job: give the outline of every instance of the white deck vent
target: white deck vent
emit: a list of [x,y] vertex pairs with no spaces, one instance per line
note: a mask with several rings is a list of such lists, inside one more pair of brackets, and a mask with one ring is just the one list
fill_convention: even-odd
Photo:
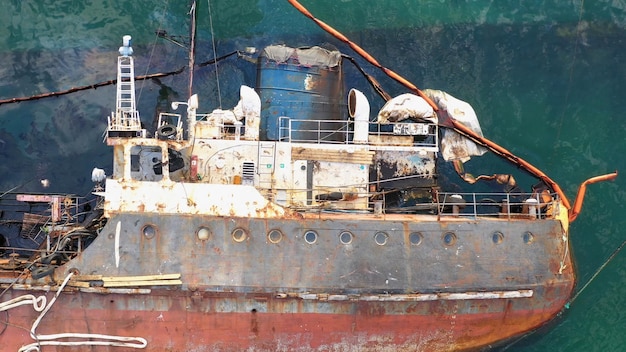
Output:
[[127,35],[123,37],[123,46],[119,48],[117,79],[116,102],[116,109],[108,120],[108,137],[136,137],[145,136],[145,132],[142,129],[138,111],[136,111],[134,62],[132,56],[133,50],[131,46],[131,36]]
[[255,164],[252,162],[243,162],[242,169],[242,184],[247,185],[254,185]]

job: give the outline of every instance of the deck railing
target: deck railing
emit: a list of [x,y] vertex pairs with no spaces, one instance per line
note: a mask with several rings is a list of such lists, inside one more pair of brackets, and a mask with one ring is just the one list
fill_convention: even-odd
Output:
[[501,218],[516,219],[522,218],[529,219],[553,218],[558,212],[558,195],[555,193],[506,193],[444,193],[438,193],[437,214],[441,216],[453,216],[475,218],[482,216],[496,216]]
[[[430,201],[425,199],[413,202],[407,201],[401,205],[386,204],[381,197],[371,193],[360,195],[370,198],[364,210],[352,207],[339,195],[335,200],[326,198],[322,201],[310,199],[311,205],[308,210],[328,212],[370,212],[378,215],[389,214],[414,214],[435,215],[441,218],[455,217],[459,218],[476,219],[480,217],[497,217],[503,219],[546,219],[556,217],[559,213],[559,196],[555,193],[545,192],[539,193],[459,193],[437,192]],[[338,204],[329,207],[326,203],[334,203]],[[341,207],[342,202],[347,207]],[[300,210],[307,211],[307,207]]]
[[[322,144],[326,143],[335,144],[355,144],[355,122],[351,120],[321,120],[295,119],[283,116],[278,118],[278,140],[286,142],[313,143]],[[438,125],[431,123],[421,123],[407,122],[383,124],[368,122],[367,143],[375,145],[419,147],[436,149],[438,144]]]

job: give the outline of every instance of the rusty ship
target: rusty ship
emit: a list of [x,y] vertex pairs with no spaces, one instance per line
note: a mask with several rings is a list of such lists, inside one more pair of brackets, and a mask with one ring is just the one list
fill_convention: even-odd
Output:
[[[254,87],[241,86],[239,103],[231,109],[199,113],[199,96],[191,93],[187,101],[173,103],[171,112],[160,113],[155,130],[145,129],[136,106],[134,62],[130,36],[125,37],[117,59],[115,110],[107,117],[106,144],[112,148],[113,166],[111,174],[95,168],[93,197],[88,199],[72,195],[4,193],[0,201],[3,208],[0,241],[0,344],[5,351],[73,350],[116,351],[139,349],[154,351],[448,351],[486,349],[537,328],[552,320],[570,299],[576,280],[569,239],[569,225],[577,217],[588,184],[615,178],[616,173],[591,178],[583,183],[572,205],[556,182],[538,169],[483,136],[472,106],[444,91],[419,89],[384,67],[385,72],[408,88],[408,92],[393,98],[380,91],[385,103],[380,111],[372,111],[367,97],[359,89],[345,86],[342,63],[347,57],[335,48],[270,45],[252,55],[258,73]],[[299,6],[299,10],[375,64],[362,49]],[[475,176],[467,171],[469,158],[485,158],[490,172]]]

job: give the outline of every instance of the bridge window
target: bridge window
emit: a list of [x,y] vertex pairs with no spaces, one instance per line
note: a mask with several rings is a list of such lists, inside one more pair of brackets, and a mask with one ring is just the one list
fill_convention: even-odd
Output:
[[136,145],[131,148],[131,156],[130,160],[131,176],[133,180],[144,181],[159,181],[163,179],[162,162],[162,151],[160,147],[156,146],[146,146]]

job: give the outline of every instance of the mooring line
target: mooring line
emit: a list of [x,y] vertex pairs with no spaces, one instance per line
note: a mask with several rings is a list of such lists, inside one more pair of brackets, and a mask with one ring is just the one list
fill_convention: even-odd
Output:
[[[0,105],[14,103],[18,103],[26,101],[38,100],[43,98],[56,97],[73,93],[86,90],[99,88],[105,86],[117,84],[117,79],[113,79],[94,84],[71,88],[66,90],[39,94],[27,97],[23,97],[4,99],[0,99]],[[146,80],[180,74],[188,67],[184,66],[176,70],[162,73],[149,74],[135,77],[135,81]],[[234,51],[227,54],[196,65],[197,67],[201,67],[216,63],[217,62],[236,54],[240,55],[240,51]]]
[[[11,103],[17,103],[21,102],[41,99],[56,96],[56,97],[73,93],[80,91],[91,89],[95,89],[103,86],[112,85],[117,83],[117,78],[112,80],[105,81],[94,84],[71,88],[66,90],[54,92],[44,93],[27,97],[12,98],[8,99],[4,99],[0,100],[0,105]],[[135,80],[145,80],[155,78],[159,78],[182,73],[186,67],[183,67],[177,70],[164,73],[159,73],[142,76],[135,77]]]
[[[592,276],[574,296],[564,305],[564,309],[557,315],[562,315],[563,311],[569,309],[571,305],[578,297],[589,285],[599,274],[608,264],[610,261],[614,259],[617,254],[621,251],[626,244],[626,240],[624,240],[613,252],[607,259],[595,272]],[[508,350],[512,346],[516,344],[520,341],[533,334],[538,330],[536,329],[521,336],[515,340],[503,347],[500,352]]]
[[570,306],[578,297],[589,285],[599,274],[608,264],[610,261],[614,259],[617,254],[621,251],[626,244],[626,240],[624,240],[613,252],[607,259],[596,271],[588,281],[583,286],[572,298],[565,306],[566,309],[569,309]]

